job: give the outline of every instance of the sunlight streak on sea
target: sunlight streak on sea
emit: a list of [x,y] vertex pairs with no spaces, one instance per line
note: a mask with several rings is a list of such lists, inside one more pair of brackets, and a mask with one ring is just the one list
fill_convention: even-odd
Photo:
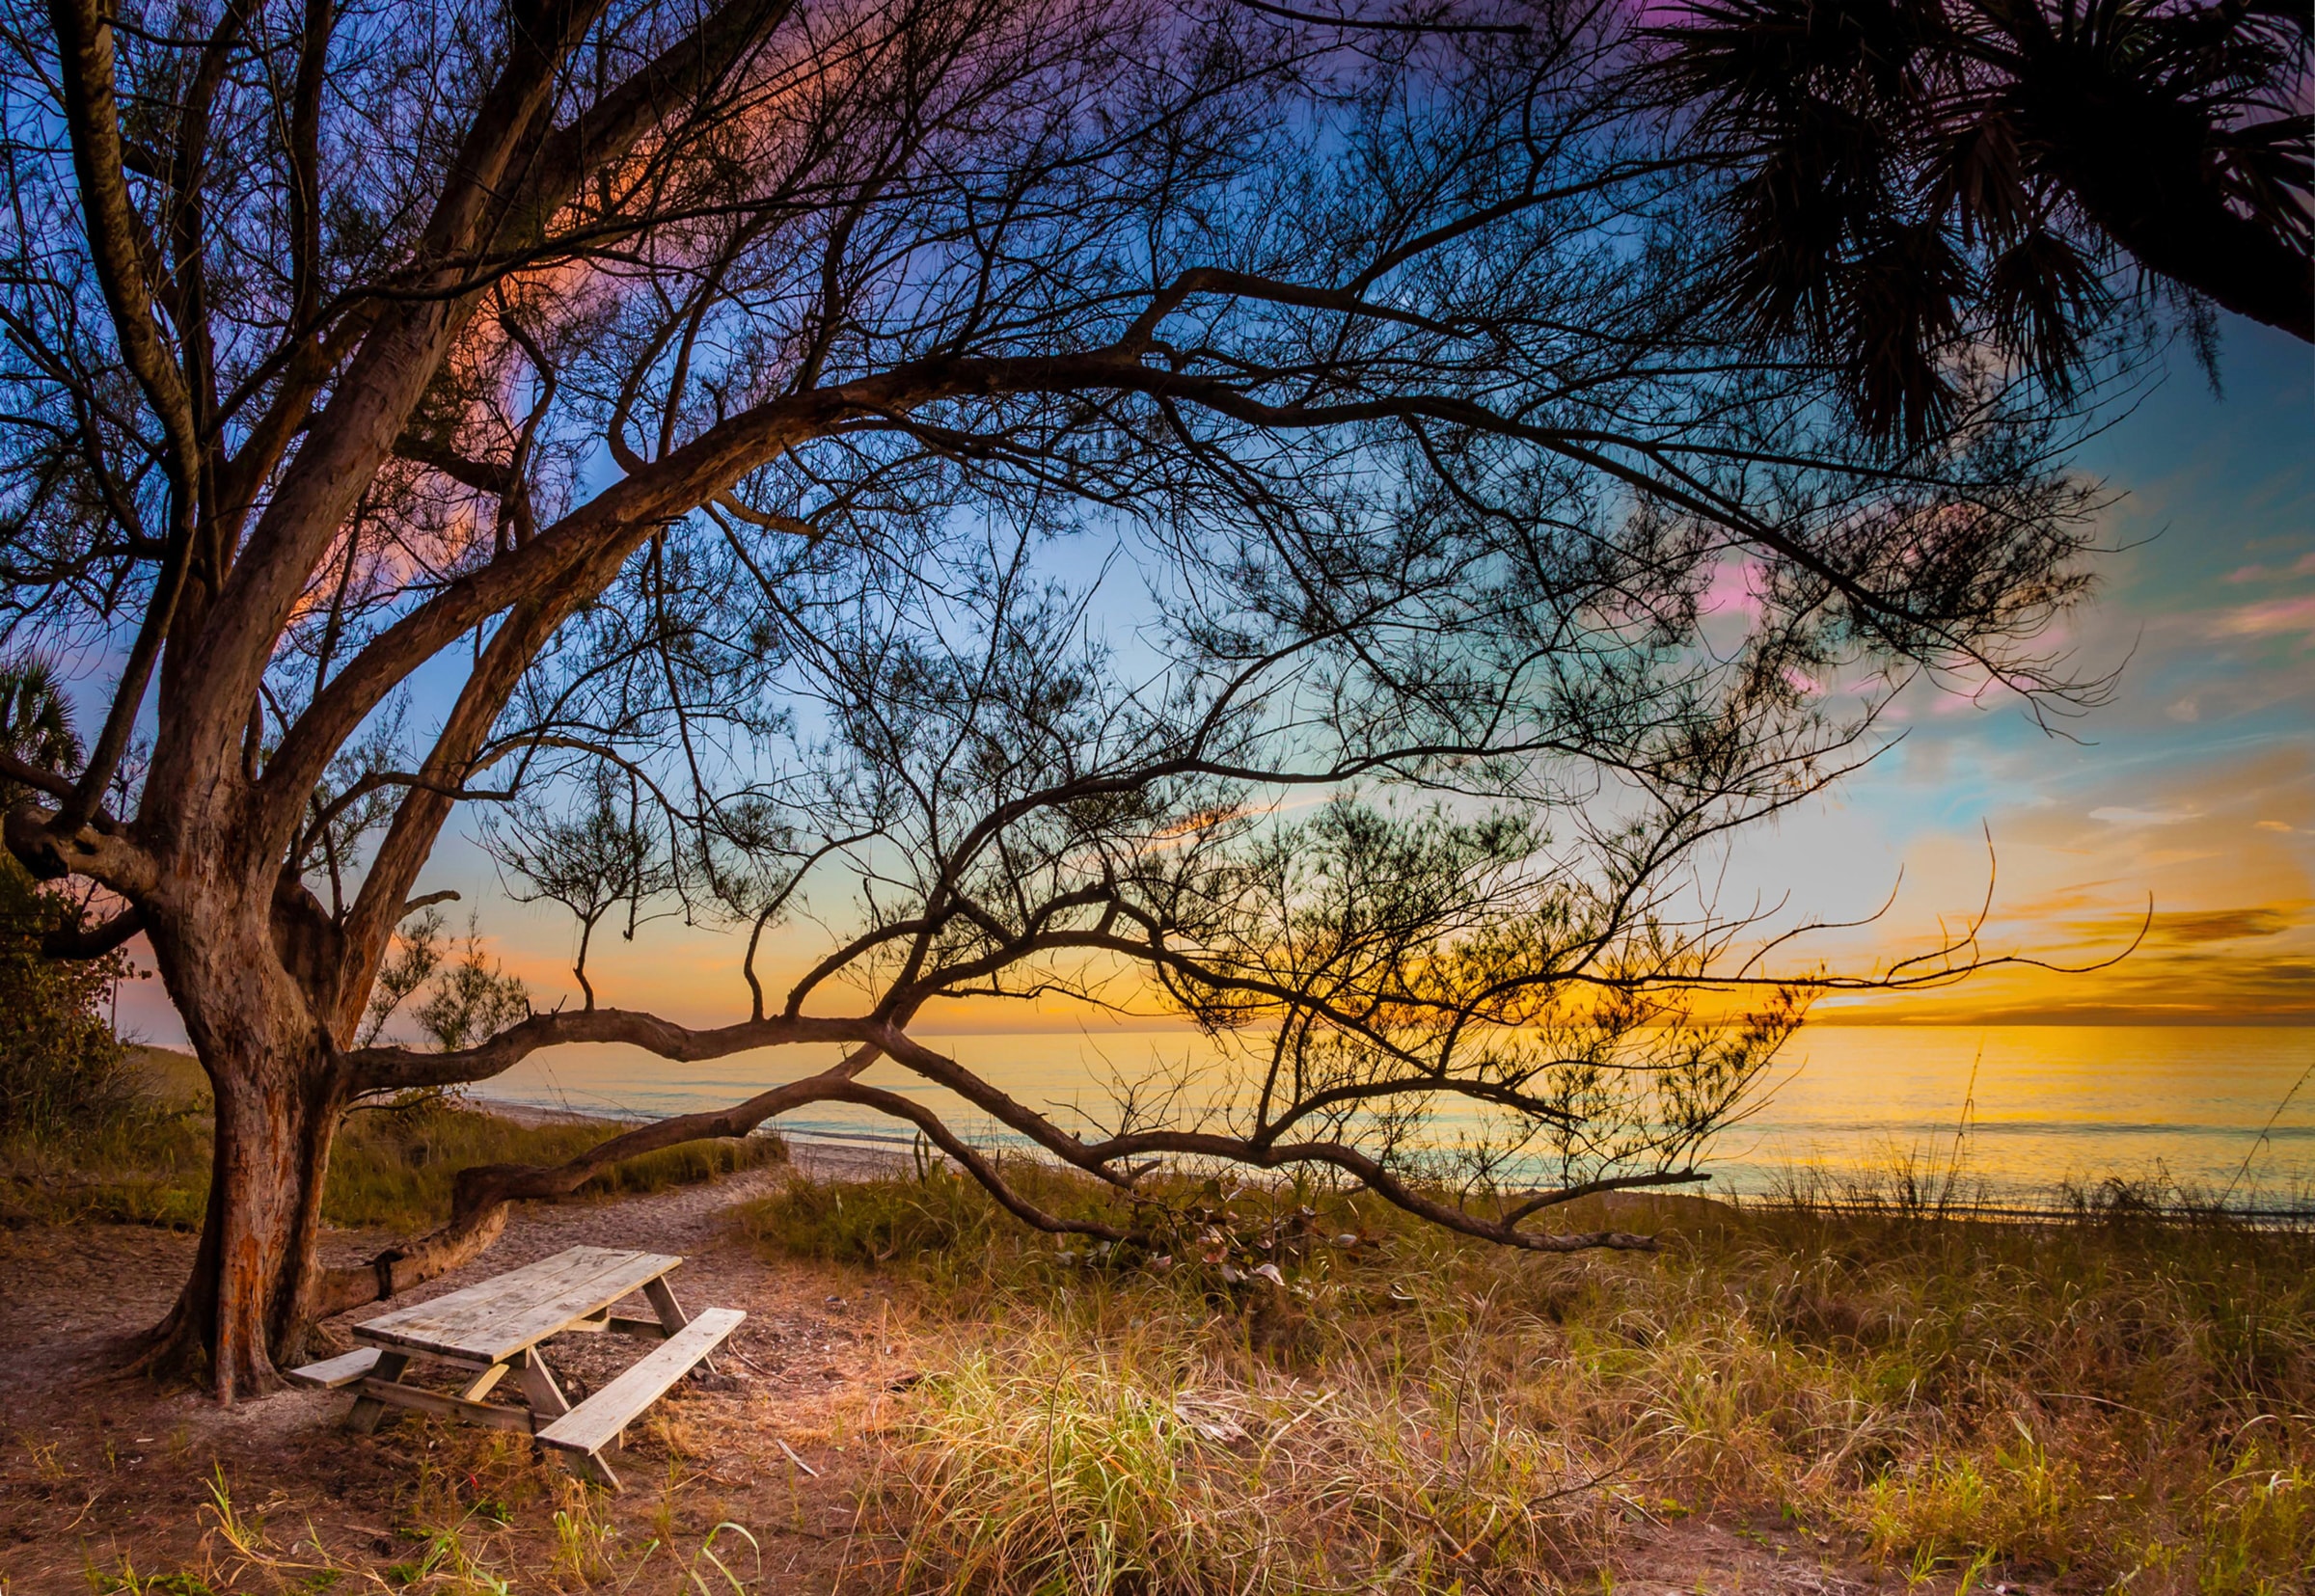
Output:
[[[1803,1032],[1779,1063],[1745,1122],[1726,1131],[1702,1165],[1714,1175],[1709,1190],[1757,1194],[1811,1165],[1839,1176],[1874,1173],[1908,1155],[1947,1162],[1961,1152],[1966,1185],[1992,1201],[2042,1200],[2065,1180],[2157,1177],[2243,1202],[2303,1200],[2315,1186],[2315,1079],[2283,1101],[2315,1062],[2315,1027],[1822,1027]],[[834,1057],[794,1048],[699,1064],[667,1064],[622,1048],[557,1049],[475,1089],[477,1097],[646,1118],[729,1105]],[[1186,1032],[1118,1033],[1096,1038],[1046,1033],[927,1037],[1021,1102],[1057,1112],[1064,1123],[1105,1123],[1108,1082],[1186,1069],[1193,1102],[1203,1045]],[[776,1122],[787,1134],[910,1141],[909,1129],[865,1108],[823,1103]],[[966,1105],[889,1063],[879,1063],[866,1080],[924,1099],[973,1139],[997,1145],[1017,1141]],[[1442,1116],[1439,1131],[1452,1136],[1458,1122]]]

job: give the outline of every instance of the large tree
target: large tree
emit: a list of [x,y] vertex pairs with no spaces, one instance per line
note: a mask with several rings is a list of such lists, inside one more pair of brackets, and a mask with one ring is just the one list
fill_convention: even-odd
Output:
[[[118,676],[81,771],[11,757],[10,849],[35,871],[98,882],[121,909],[69,952],[145,935],[216,1092],[216,1172],[198,1260],[154,1357],[204,1365],[224,1396],[262,1390],[316,1317],[409,1286],[487,1243],[511,1199],[564,1191],[609,1159],[827,1099],[865,1103],[917,1124],[1033,1223],[1053,1225],[918,1099],[861,1082],[872,1059],[898,1060],[1058,1158],[1125,1188],[1153,1158],[1329,1167],[1445,1224],[1515,1246],[1585,1246],[1533,1217],[1581,1189],[1676,1178],[1791,1025],[1802,995],[1742,959],[1748,918],[1713,914],[1697,866],[1731,828],[1809,794],[1866,745],[1874,706],[1920,669],[1966,688],[2064,696],[2039,633],[2080,592],[2085,493],[2057,472],[2056,420],[1986,370],[1924,446],[1895,453],[1855,433],[1831,372],[1724,347],[1709,310],[1710,207],[1618,103],[1622,23],[1548,0],[1342,26],[1222,0],[524,0],[514,5],[62,1],[8,20],[4,575],[16,625],[110,653]],[[484,1078],[541,1047],[610,1041],[678,1060],[761,1050],[814,1062],[745,1106],[630,1132],[562,1171],[469,1171],[448,1229],[358,1269],[318,1262],[317,1199],[339,1118],[358,1098]],[[744,933],[747,1015],[696,1029],[585,998],[435,1052],[370,1040],[425,960],[397,940],[444,826],[466,808],[520,892],[568,903],[588,928],[672,906]],[[1180,1007],[1236,1050],[1234,1084],[1198,1099],[1131,1091],[1102,1125],[1018,1104],[911,1034],[946,998],[1048,994]],[[768,992],[758,938],[803,910],[830,931],[825,957]],[[1421,1126],[1439,1101],[1481,1115],[1455,1160]],[[1535,1180],[1546,1161],[1561,1177],[1512,1207],[1451,1194]],[[462,1030],[507,997],[474,961]]]

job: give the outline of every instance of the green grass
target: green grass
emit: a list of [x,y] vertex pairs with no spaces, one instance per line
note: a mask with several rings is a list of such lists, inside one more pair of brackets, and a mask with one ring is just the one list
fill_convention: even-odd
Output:
[[[1275,1258],[1288,1285],[1235,1284],[1177,1247],[1169,1268],[1027,1234],[963,1181],[938,1174],[841,1188],[798,1186],[751,1206],[744,1222],[770,1253],[868,1263],[899,1284],[944,1350],[908,1419],[889,1505],[908,1539],[912,1585],[1002,1592],[1597,1587],[1593,1572],[1644,1519],[1712,1510],[1806,1554],[1838,1547],[1897,1573],[2084,1590],[2271,1596],[2315,1588],[2315,1237],[2111,1204],[2032,1226],[1781,1204],[1732,1211],[1669,1204],[1658,1211],[1676,1228],[1656,1255],[1518,1256],[1426,1231],[1363,1199],[1180,1186],[1166,1193],[1176,1227],[1214,1225],[1235,1269]],[[1027,1175],[1047,1206],[1095,1210],[1104,1198],[1060,1176]]]
[[[212,1124],[204,1079],[191,1059],[160,1048],[136,1050],[148,1089],[123,1116],[66,1134],[19,1135],[0,1143],[0,1217],[63,1224],[90,1220],[198,1229],[207,1197]],[[457,1170],[489,1162],[552,1166],[567,1161],[613,1133],[603,1124],[579,1122],[529,1125],[450,1100],[434,1098],[400,1108],[362,1109],[348,1116],[335,1146],[323,1200],[324,1222],[342,1228],[416,1231],[446,1220]],[[786,1148],[774,1136],[696,1143],[643,1155],[609,1171],[581,1189],[582,1199],[655,1191],[784,1159]]]

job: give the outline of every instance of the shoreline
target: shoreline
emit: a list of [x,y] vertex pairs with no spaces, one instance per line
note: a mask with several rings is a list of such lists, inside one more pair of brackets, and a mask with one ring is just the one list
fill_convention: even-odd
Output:
[[[870,1179],[912,1169],[914,1161],[905,1148],[884,1149],[838,1140],[812,1133],[778,1129],[776,1125],[754,1133],[777,1135],[788,1150],[788,1163],[814,1179]],[[455,1093],[452,1099],[470,1111],[490,1115],[526,1127],[594,1124],[613,1132],[657,1123],[649,1116],[620,1116],[514,1102]],[[945,1155],[935,1153],[946,1164]]]
[[[1739,1214],[1793,1205],[1774,1193],[1744,1193],[1703,1183],[1684,1190],[1655,1188],[1597,1194],[1570,1204],[1567,1214],[1588,1213],[1609,1223],[1694,1224],[1701,1218],[1727,1220]],[[840,1138],[821,1132],[781,1129],[775,1124],[768,1129],[788,1147],[790,1166],[814,1179],[867,1180],[909,1172],[915,1167],[914,1156],[898,1139]],[[1800,1205],[1841,1217],[1937,1219],[2012,1224],[2069,1223],[2091,1217],[2052,1200],[2038,1206],[1997,1201],[1931,1200],[1918,1211],[1898,1203],[1879,1204],[1819,1193]],[[2187,1201],[2172,1210],[2149,1207],[2141,1216],[2169,1224],[2219,1217],[2258,1230],[2301,1230],[2315,1224],[2315,1202],[2287,1205],[2203,1205]],[[463,1106],[524,1125],[598,1124],[611,1131],[656,1123],[651,1115],[618,1116],[454,1094]],[[959,1168],[946,1155],[928,1149],[928,1155],[953,1170]]]
[[[1982,1069],[1973,1073],[1972,1053],[1933,1058],[1908,1043],[1911,1027],[1844,1028],[1823,1033],[1805,1069],[1769,1082],[1698,1161],[1715,1177],[1704,1191],[1756,1204],[1800,1181],[1817,1187],[1915,1191],[1923,1177],[1968,1207],[2035,1218],[2111,1182],[2166,1205],[2223,1206],[2256,1223],[2303,1222],[2315,1204],[2315,1106],[2301,1084],[2306,1059],[2229,1044],[2211,1054],[2202,1044],[2254,1035],[2248,1028],[2127,1028],[2118,1051],[2066,1042],[2053,1057],[2028,1056],[2055,1028],[2035,1028],[2026,1043],[1988,1036]],[[512,1073],[472,1086],[461,1096],[495,1112],[624,1123],[736,1104],[766,1084],[747,1061],[708,1064],[669,1074],[589,1054],[529,1077]],[[971,1038],[960,1057],[1017,1100],[1067,1106],[1101,1085],[1076,1057],[1010,1038]],[[821,1106],[783,1116],[773,1127],[797,1146],[865,1148],[847,1166],[910,1156],[909,1128],[850,1108]],[[928,1100],[975,1145],[1012,1150],[1018,1139],[937,1090]],[[155,1047],[173,1076],[200,1077],[188,1054]],[[1514,1183],[1551,1180],[1554,1168],[1528,1165],[1503,1173]],[[1450,1115],[1425,1134],[1451,1143],[1462,1123]],[[2197,1044],[2190,1056],[2165,1045],[2184,1036]],[[1860,1051],[1850,1041],[1877,1034],[1882,1040]]]

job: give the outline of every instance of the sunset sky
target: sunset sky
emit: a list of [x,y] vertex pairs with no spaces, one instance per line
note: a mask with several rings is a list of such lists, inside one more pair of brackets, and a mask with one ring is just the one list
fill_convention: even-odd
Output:
[[[2154,906],[2144,944],[2112,968],[2082,976],[2003,970],[1940,992],[1828,1000],[1817,1018],[1829,1022],[2315,1023],[2315,365],[2307,349],[2278,333],[2229,319],[2218,396],[2182,347],[2162,379],[2084,452],[2080,463],[2122,496],[2106,519],[2105,590],[2071,640],[2087,669],[2122,668],[2114,700],[2056,737],[2036,728],[2015,706],[1913,691],[1895,707],[1903,739],[1834,796],[1743,840],[1729,865],[1728,894],[1788,900],[1790,915],[1844,920],[1871,911],[1903,877],[1893,907],[1869,929],[1816,937],[1801,951],[1849,969],[1918,949],[1976,907],[1985,891],[1989,832],[2000,870],[1983,947],[2079,965],[2120,952]],[[707,1023],[744,1013],[738,940],[666,921],[600,951],[590,969],[606,1001]],[[570,991],[568,920],[503,902],[489,863],[466,842],[447,843],[424,884],[461,888],[496,950],[546,1005]],[[124,993],[123,1020],[156,1041],[183,1036],[154,982]],[[1075,1029],[1077,1016],[954,1013],[926,1029]],[[809,927],[792,935],[788,956],[798,964],[825,950]]]
[[2080,625],[2080,659],[2096,669],[2123,666],[2114,701],[2070,728],[2078,742],[2046,735],[2009,706],[1982,708],[1925,695],[1908,705],[1905,740],[1828,805],[1764,840],[1752,863],[1763,883],[1783,879],[1827,915],[1867,910],[1903,866],[1906,888],[1870,941],[1883,952],[1912,945],[1982,896],[1990,830],[2000,870],[1986,947],[2082,964],[2125,947],[2154,905],[2145,944],[2113,968],[2090,975],[1992,974],[1938,994],[1829,1003],[1819,1018],[1945,1020],[2315,1022],[2315,397],[2306,347],[2260,327],[2228,323],[2219,396],[2180,350],[2165,382],[2084,453],[2082,464],[2125,496],[2107,516],[2106,590]]

